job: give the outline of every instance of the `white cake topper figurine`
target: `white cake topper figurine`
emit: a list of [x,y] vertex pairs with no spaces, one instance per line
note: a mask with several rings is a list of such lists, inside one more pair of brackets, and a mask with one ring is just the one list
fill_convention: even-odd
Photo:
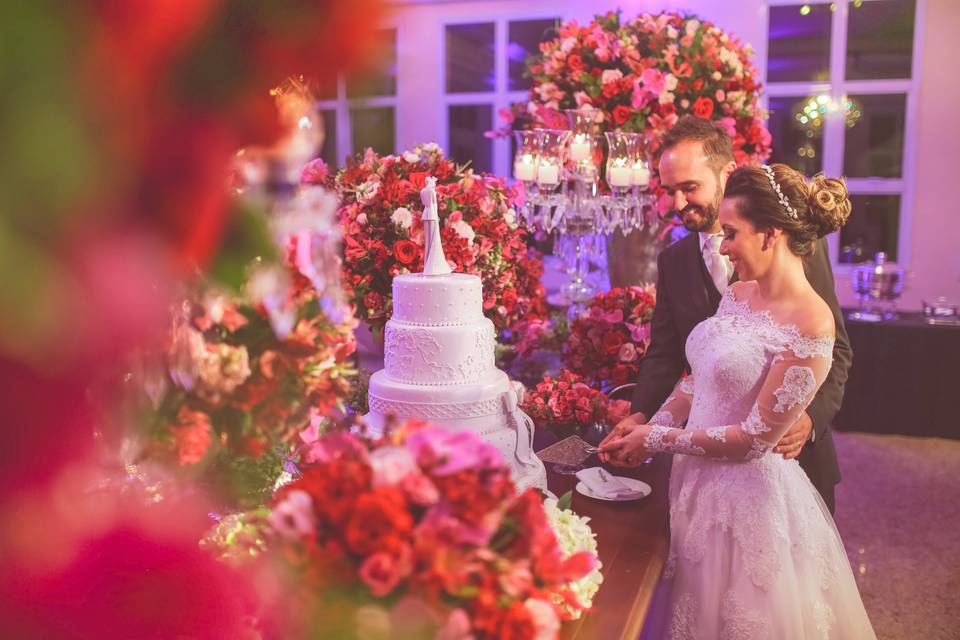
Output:
[[424,225],[424,244],[425,252],[423,274],[428,275],[435,275],[450,274],[451,270],[447,262],[443,251],[440,233],[436,186],[436,177],[426,177],[426,186],[421,192],[421,200],[424,205],[422,217]]

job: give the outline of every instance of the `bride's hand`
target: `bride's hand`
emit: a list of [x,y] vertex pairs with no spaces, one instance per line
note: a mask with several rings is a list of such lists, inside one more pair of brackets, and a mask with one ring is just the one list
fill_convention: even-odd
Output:
[[[650,456],[650,452],[646,447],[645,442],[650,430],[649,425],[633,423],[625,425],[621,422],[614,431],[600,444],[600,460],[608,462],[617,466],[635,466],[640,464]],[[620,434],[618,438],[612,438],[618,429]]]

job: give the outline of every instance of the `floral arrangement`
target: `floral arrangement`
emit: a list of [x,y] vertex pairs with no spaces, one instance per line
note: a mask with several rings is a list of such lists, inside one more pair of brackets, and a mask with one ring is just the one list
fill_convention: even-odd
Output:
[[479,275],[483,282],[484,310],[499,332],[522,319],[544,318],[547,312],[544,287],[539,280],[544,268],[538,252],[528,246],[528,232],[518,224],[513,202],[519,194],[495,176],[474,174],[471,170],[453,165],[436,144],[426,144],[396,156],[379,156],[371,150],[353,159],[335,180],[344,206],[338,211],[344,235],[344,285],[359,315],[374,331],[381,331],[392,312],[392,277],[422,270],[424,256],[420,193],[428,176],[435,176],[444,253],[453,271]]
[[[582,26],[573,20],[560,26],[558,38],[541,44],[541,53],[528,59],[528,72],[534,82],[528,102],[500,112],[506,126],[500,133],[533,127],[568,128],[562,109],[593,109],[598,127],[645,134],[653,153],[660,138],[682,115],[691,114],[720,123],[732,137],[737,164],[760,163],[770,156],[771,138],[764,124],[766,114],[759,104],[760,84],[752,61],[753,49],[713,24],[693,16],[667,12],[656,15],[644,14],[624,23],[619,12],[609,12]],[[662,216],[669,211],[669,201],[660,190],[657,210]],[[655,176],[650,188],[659,190]]]
[[521,406],[537,425],[572,426],[579,428],[585,428],[597,423],[615,425],[629,414],[630,403],[622,400],[610,400],[603,392],[588,386],[586,379],[564,368],[556,377],[548,376],[531,390],[526,391]]
[[615,288],[608,292],[598,294],[589,304],[586,310],[572,322],[569,338],[564,345],[563,363],[572,371],[582,376],[591,384],[607,388],[635,381],[639,370],[639,361],[645,353],[650,341],[650,326],[656,301],[655,286],[648,285],[643,287],[635,286]]
[[[543,502],[548,521],[555,532],[562,551],[569,556],[583,551],[597,555],[598,548],[595,535],[589,525],[590,518],[578,515],[570,509],[568,504],[563,506],[570,496],[565,496],[559,500],[547,497]],[[599,563],[591,573],[572,583],[571,588],[580,602],[591,602],[603,581]],[[579,618],[583,611],[571,609],[565,602],[560,605],[574,619]]]
[[[331,319],[311,281],[298,271],[293,259],[297,251],[292,245],[287,270],[280,273],[289,277],[275,284],[283,300],[238,298],[202,290],[188,297],[175,312],[166,355],[141,372],[142,381],[157,408],[152,424],[150,453],[156,458],[184,467],[211,467],[214,472],[234,467],[234,473],[265,476],[256,482],[260,494],[280,472],[280,458],[274,455],[275,448],[289,450],[297,434],[308,425],[315,425],[337,411],[344,412],[344,400],[351,394],[351,377],[356,374],[351,357],[355,349],[353,318]],[[259,459],[270,469],[255,469]]]
[[[223,555],[222,545],[230,536],[262,558],[279,560],[289,568],[291,581],[299,585],[290,610],[304,618],[316,637],[353,637],[340,635],[316,635],[321,624],[325,633],[345,633],[334,625],[355,622],[350,616],[321,614],[325,603],[347,599],[362,612],[385,613],[383,608],[418,601],[420,623],[432,619],[435,627],[426,637],[491,639],[496,638],[556,638],[561,620],[573,618],[589,606],[600,579],[593,536],[584,520],[543,501],[534,489],[518,494],[498,451],[471,431],[452,431],[411,421],[395,427],[383,440],[373,441],[345,431],[331,431],[307,444],[301,455],[302,476],[277,491],[264,533],[268,553],[256,546],[258,537],[243,529],[246,519],[219,527],[212,537],[214,551]],[[383,629],[384,637],[394,637],[398,630]]]

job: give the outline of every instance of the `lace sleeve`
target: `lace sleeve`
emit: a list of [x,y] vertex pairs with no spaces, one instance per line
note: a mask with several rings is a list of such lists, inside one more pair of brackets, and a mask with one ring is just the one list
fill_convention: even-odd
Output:
[[830,350],[826,348],[806,349],[804,345],[797,344],[776,355],[755,403],[744,421],[737,424],[692,431],[674,428],[678,425],[651,422],[645,444],[649,450],[731,459],[748,459],[760,457],[770,451],[806,408],[829,373],[831,362]]
[[679,381],[661,407],[649,420],[648,424],[670,427],[681,427],[686,421],[690,412],[693,396],[693,376],[687,376]]

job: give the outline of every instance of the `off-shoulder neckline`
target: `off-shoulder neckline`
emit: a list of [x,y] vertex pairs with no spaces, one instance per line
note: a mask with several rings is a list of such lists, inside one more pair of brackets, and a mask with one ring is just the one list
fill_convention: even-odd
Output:
[[765,309],[755,310],[750,304],[748,300],[740,300],[733,291],[733,285],[726,288],[723,297],[731,304],[745,315],[757,316],[762,318],[771,326],[782,330],[797,338],[818,342],[823,342],[828,341],[832,344],[835,339],[835,335],[812,335],[802,332],[795,323],[788,323],[777,320],[769,309]]

